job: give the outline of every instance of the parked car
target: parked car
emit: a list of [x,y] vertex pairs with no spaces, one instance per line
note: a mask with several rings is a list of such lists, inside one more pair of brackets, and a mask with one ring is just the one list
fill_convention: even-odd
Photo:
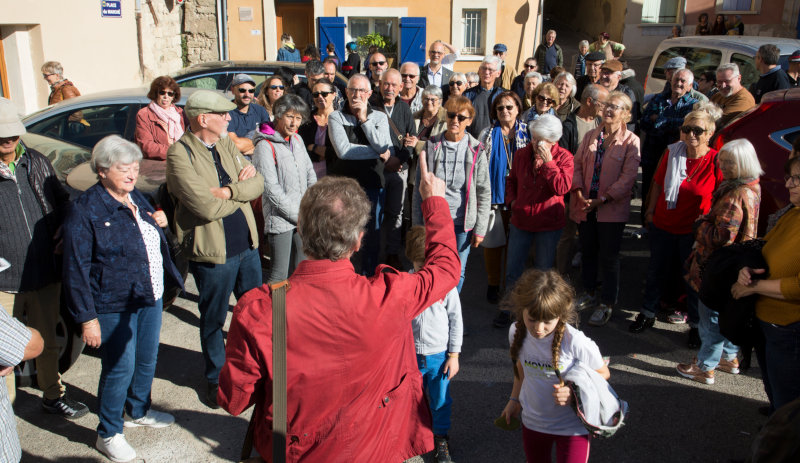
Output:
[[711,143],[714,148],[718,149],[725,143],[736,138],[746,138],[753,144],[765,173],[761,178],[762,197],[759,220],[759,236],[763,236],[768,216],[788,203],[788,193],[785,187],[783,167],[791,151],[793,142],[800,136],[800,87],[786,90],[778,90],[765,94],[760,104],[748,111],[742,113],[718,131]]
[[[224,91],[228,91],[234,75],[241,73],[245,73],[249,75],[255,80],[257,89],[256,94],[260,93],[260,89],[265,79],[274,74],[277,69],[284,67],[291,69],[301,82],[305,82],[305,65],[300,63],[269,61],[215,61],[189,66],[172,76],[181,87],[213,89]],[[346,88],[347,79],[343,74],[337,71],[335,84],[340,88]]]
[[747,36],[690,36],[663,40],[656,50],[651,61],[645,81],[645,95],[661,92],[665,85],[665,74],[663,66],[671,58],[680,56],[687,59],[687,68],[692,70],[696,78],[704,71],[715,71],[720,64],[733,62],[739,66],[742,77],[742,85],[747,88],[759,79],[759,73],[755,67],[754,58],[759,46],[766,44],[774,44],[781,50],[780,64],[784,70],[788,70],[788,58],[791,53],[800,48],[800,40],[777,37]]

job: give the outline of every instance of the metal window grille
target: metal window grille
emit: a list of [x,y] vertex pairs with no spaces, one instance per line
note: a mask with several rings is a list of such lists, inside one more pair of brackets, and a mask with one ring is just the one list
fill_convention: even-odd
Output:
[[462,15],[462,19],[464,30],[464,46],[461,53],[480,55],[484,54],[484,35],[485,37],[484,29],[485,25],[484,14],[484,10],[463,10]]

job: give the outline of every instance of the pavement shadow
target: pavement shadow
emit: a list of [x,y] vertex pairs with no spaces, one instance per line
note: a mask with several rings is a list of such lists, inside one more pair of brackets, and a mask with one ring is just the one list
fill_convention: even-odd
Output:
[[223,413],[223,414],[184,409],[185,410],[170,410],[176,417],[176,423],[182,428],[188,431],[197,439],[209,444],[218,443],[211,451],[212,454],[227,461],[239,461],[241,448],[247,429],[252,408],[238,417]]
[[182,307],[178,302],[174,303],[168,308],[164,311],[174,316],[181,321],[187,324],[192,326],[199,327],[200,319],[198,315],[193,311],[183,306]]
[[87,459],[85,456],[77,457],[59,457],[56,459],[51,459],[36,455],[35,456],[23,450],[20,463],[46,463],[50,462],[67,463],[76,463],[99,462],[108,461],[100,457]]
[[[155,377],[168,381],[178,386],[183,386],[196,389],[200,381],[204,367],[204,362],[202,353],[191,349],[167,344],[161,343],[159,347],[159,358],[164,359],[169,359],[169,361],[158,361],[156,368]],[[181,365],[181,368],[176,368],[177,365]]]
[[98,410],[96,396],[74,386],[65,383],[70,398],[86,404],[91,412],[78,420],[70,420],[45,412],[41,406],[41,396],[37,393],[32,393],[24,388],[17,390],[17,397],[14,406],[16,416],[36,427],[51,433],[62,436],[73,442],[79,442],[93,448],[97,435],[95,427],[88,427],[88,423],[94,423],[94,418],[90,416]]

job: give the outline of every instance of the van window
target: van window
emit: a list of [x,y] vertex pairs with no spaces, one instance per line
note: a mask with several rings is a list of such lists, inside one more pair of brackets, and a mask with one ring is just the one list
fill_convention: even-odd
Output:
[[759,79],[759,73],[755,66],[754,58],[750,56],[738,53],[733,53],[731,57],[731,62],[737,64],[739,68],[741,76],[741,82],[743,87],[748,88]]
[[687,68],[691,70],[696,75],[706,71],[715,71],[720,64],[722,55],[720,51],[712,49],[688,47],[672,47],[663,51],[658,57],[652,71],[651,77],[659,79],[665,79],[664,65],[669,59],[680,56],[686,58],[687,62]]

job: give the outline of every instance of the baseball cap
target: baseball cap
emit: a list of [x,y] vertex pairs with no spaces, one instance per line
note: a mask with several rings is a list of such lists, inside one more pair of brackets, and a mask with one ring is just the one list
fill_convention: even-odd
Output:
[[683,69],[686,67],[687,61],[684,57],[675,57],[668,60],[664,65],[664,70],[673,69]]
[[254,86],[256,86],[256,82],[249,75],[242,73],[235,75],[231,83],[231,88],[235,86],[239,85],[243,83],[250,83]]
[[0,98],[0,137],[15,137],[26,133],[26,129],[19,117],[17,107],[12,101],[5,98]]
[[499,43],[497,44],[495,44],[493,48],[493,52],[498,52],[500,53],[507,52],[507,47],[505,44]]
[[227,112],[237,108],[236,104],[229,100],[223,95],[214,91],[208,90],[198,90],[188,97],[184,110],[189,118],[192,119],[202,114],[216,112]]
[[800,49],[795,51],[790,55],[789,60],[791,62],[796,62],[800,61]]

